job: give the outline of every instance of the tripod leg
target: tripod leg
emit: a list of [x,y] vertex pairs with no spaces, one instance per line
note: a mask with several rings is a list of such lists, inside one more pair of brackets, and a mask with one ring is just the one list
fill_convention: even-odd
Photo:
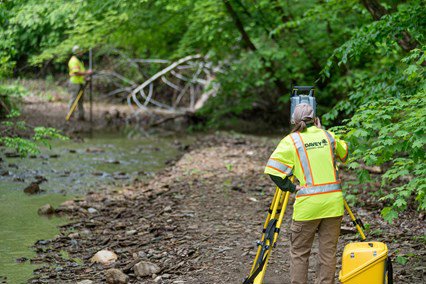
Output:
[[265,263],[262,270],[259,274],[255,279],[253,283],[256,284],[262,284],[264,277],[266,273],[267,265],[273,249],[278,239],[278,237],[285,213],[288,204],[290,193],[291,192],[286,192],[282,194],[282,196],[280,210],[278,218],[276,225],[276,228],[274,233],[273,244],[271,244],[268,255],[266,256]]
[[265,275],[266,271],[266,266],[275,243],[277,240],[280,226],[281,226],[286,207],[287,206],[290,193],[288,192],[284,192],[277,188],[272,202],[270,208],[264,227],[261,241],[257,244],[259,245],[257,252],[256,257],[251,270],[250,275],[244,282],[244,284],[261,284]]
[[[265,238],[265,235],[266,229],[271,219],[272,211],[273,213],[273,208],[275,207],[275,203],[277,203],[280,195],[281,195],[281,190],[277,187],[272,201],[268,211],[267,217],[264,223],[262,234],[260,241],[261,242],[263,242]],[[250,274],[254,272],[256,268],[259,258],[261,251],[261,247],[259,244],[257,251],[256,256],[251,269]]]

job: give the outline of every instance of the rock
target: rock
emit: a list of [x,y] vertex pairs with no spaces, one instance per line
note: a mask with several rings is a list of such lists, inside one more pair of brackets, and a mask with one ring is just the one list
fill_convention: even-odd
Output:
[[110,284],[123,284],[128,283],[129,279],[129,277],[120,270],[118,269],[110,269],[105,272],[106,280],[106,282]]
[[137,263],[133,268],[134,271],[136,276],[141,276],[139,277],[147,276],[151,276],[151,275],[159,273],[161,270],[159,266],[153,263],[145,261],[140,261],[142,262]]
[[97,209],[90,207],[92,208],[89,208],[87,209],[88,213],[92,214],[98,212]]
[[76,283],[79,284],[93,284],[94,282],[90,280],[83,280],[79,282]]
[[45,177],[40,175],[36,175],[34,178],[36,179],[36,183],[39,184],[44,183],[42,182],[46,182],[48,181]]
[[155,283],[159,283],[162,279],[162,276],[157,276],[154,280]]
[[87,148],[86,151],[88,153],[104,153],[105,151],[104,149],[100,148],[93,147],[91,148]]
[[100,250],[102,251],[98,251],[90,260],[91,262],[100,263],[104,265],[108,265],[116,261],[118,257],[114,252],[107,250]]
[[76,204],[74,200],[68,200],[60,204],[60,207],[67,208],[73,208],[77,205]]
[[79,233],[77,232],[73,233],[70,233],[68,236],[69,238],[74,239],[79,237]]
[[40,192],[41,191],[38,183],[37,182],[33,182],[23,190],[27,194],[36,194]]
[[171,212],[172,210],[171,206],[167,206],[162,210],[165,212]]
[[116,179],[127,179],[131,177],[127,174],[128,173],[123,172],[117,172],[113,174],[113,178]]
[[51,204],[46,204],[42,206],[38,209],[38,214],[41,215],[49,215],[54,213],[55,211]]
[[130,231],[126,231],[125,234],[128,235],[133,235],[137,233],[137,230],[128,230]]
[[4,155],[9,158],[15,158],[20,157],[20,154],[16,152],[5,152]]
[[23,263],[29,260],[27,259],[29,258],[23,257],[19,257],[21,258],[17,258],[16,261],[18,263]]

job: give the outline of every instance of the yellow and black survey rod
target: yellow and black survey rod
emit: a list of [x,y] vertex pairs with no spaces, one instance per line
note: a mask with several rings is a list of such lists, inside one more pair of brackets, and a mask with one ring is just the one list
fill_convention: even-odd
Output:
[[356,218],[354,214],[352,212],[348,204],[344,198],[344,206],[350,217],[352,221],[360,235],[362,240],[366,240],[366,237],[364,233],[363,229],[365,229],[363,222],[358,218]]

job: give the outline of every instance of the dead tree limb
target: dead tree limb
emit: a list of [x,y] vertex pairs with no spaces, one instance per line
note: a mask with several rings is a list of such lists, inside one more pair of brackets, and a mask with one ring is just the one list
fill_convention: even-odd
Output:
[[140,85],[132,91],[131,96],[136,103],[137,99],[136,95],[139,93],[143,94],[143,89],[157,79],[161,77],[179,65],[183,63],[193,59],[197,59],[201,58],[201,55],[196,54],[198,55],[195,55],[187,56],[175,62],[159,72],[154,75],[149,79]]

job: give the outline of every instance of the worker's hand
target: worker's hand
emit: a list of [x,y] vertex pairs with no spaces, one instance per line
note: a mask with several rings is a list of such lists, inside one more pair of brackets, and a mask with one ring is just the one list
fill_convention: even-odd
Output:
[[320,117],[315,117],[314,121],[314,125],[319,128],[322,128],[321,122],[319,118]]
[[92,70],[88,70],[87,69],[86,74],[89,75],[93,74],[93,71]]
[[296,185],[296,190],[295,188],[296,192],[302,189],[303,187],[299,185]]

